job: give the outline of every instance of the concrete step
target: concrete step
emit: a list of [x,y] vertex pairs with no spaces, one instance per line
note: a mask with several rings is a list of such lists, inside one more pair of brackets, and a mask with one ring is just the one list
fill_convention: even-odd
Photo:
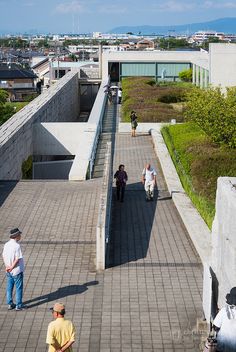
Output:
[[96,160],[105,159],[106,151],[105,149],[102,151],[99,150],[96,155]]
[[97,171],[95,172],[94,170],[93,177],[94,178],[101,178],[103,175],[103,171]]

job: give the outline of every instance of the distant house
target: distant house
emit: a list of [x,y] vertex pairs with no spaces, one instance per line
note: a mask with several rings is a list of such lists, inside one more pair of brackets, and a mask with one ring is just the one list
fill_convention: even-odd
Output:
[[36,83],[37,76],[34,72],[24,69],[19,66],[15,64],[8,65],[6,64],[0,64],[0,88],[4,89],[9,92],[11,101],[23,101],[27,96],[32,95],[36,95],[38,91],[37,82]]
[[151,40],[145,39],[141,39],[143,40],[138,41],[136,45],[136,48],[140,50],[150,49],[154,49],[155,46],[153,41]]
[[49,70],[50,66],[49,57],[37,57],[39,58],[34,58],[34,60],[32,60],[31,67],[31,68],[35,74],[36,74],[42,85],[46,85],[48,84],[49,76]]

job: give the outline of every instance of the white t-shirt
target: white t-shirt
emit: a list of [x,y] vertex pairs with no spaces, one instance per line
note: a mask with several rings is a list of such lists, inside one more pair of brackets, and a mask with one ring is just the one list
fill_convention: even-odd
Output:
[[157,174],[154,168],[150,167],[150,169],[149,170],[145,168],[143,170],[142,174],[145,178],[145,182],[149,182],[154,180],[154,176],[158,175]]
[[14,239],[10,239],[4,246],[3,253],[3,259],[6,266],[11,266],[15,259],[19,259],[19,261],[15,268],[9,273],[15,276],[19,274],[24,271],[24,262],[21,250],[20,244]]
[[220,351],[229,352],[235,352],[236,350],[236,306],[232,307],[232,306],[227,305],[221,309],[214,320],[213,324],[220,329],[217,336],[217,347],[218,347]]

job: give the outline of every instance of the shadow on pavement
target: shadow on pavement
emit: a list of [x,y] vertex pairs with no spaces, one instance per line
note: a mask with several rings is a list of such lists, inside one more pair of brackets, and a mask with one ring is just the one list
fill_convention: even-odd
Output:
[[107,263],[107,267],[113,267],[128,263],[146,257],[149,246],[150,238],[157,205],[158,192],[155,189],[154,201],[146,202],[145,192],[143,186],[140,182],[127,185],[125,193],[124,203],[121,203],[116,200],[115,193],[115,187],[113,190],[112,209],[111,226],[109,250]]
[[27,301],[24,301],[24,304],[27,304],[28,308],[32,308],[52,301],[59,300],[59,299],[73,295],[80,294],[88,290],[88,287],[96,285],[100,282],[96,281],[92,281],[90,282],[85,283],[82,285],[71,285],[59,288],[57,291],[51,292],[51,293],[36,297]]
[[2,206],[5,201],[10,194],[16,186],[18,182],[19,181],[6,181],[0,180],[0,206]]

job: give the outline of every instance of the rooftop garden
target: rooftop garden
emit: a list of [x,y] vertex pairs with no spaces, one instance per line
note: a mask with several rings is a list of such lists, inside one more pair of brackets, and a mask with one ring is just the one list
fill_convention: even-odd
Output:
[[139,122],[170,122],[173,118],[178,122],[183,122],[183,103],[185,99],[186,90],[190,90],[191,84],[183,82],[164,82],[156,83],[153,79],[141,77],[135,78],[126,78],[122,79],[122,119],[125,123],[130,121],[130,111],[135,110],[137,114]]
[[215,211],[215,201],[217,185],[217,178],[221,176],[236,177],[236,88],[229,88],[226,96],[220,89],[210,88],[206,90],[195,88],[187,83],[157,83],[146,78],[122,79],[123,97],[122,120],[129,122],[130,110],[136,110],[139,122],[168,122],[172,119],[183,123],[174,125],[167,125],[161,129],[163,136],[184,188],[208,226],[211,229]]

